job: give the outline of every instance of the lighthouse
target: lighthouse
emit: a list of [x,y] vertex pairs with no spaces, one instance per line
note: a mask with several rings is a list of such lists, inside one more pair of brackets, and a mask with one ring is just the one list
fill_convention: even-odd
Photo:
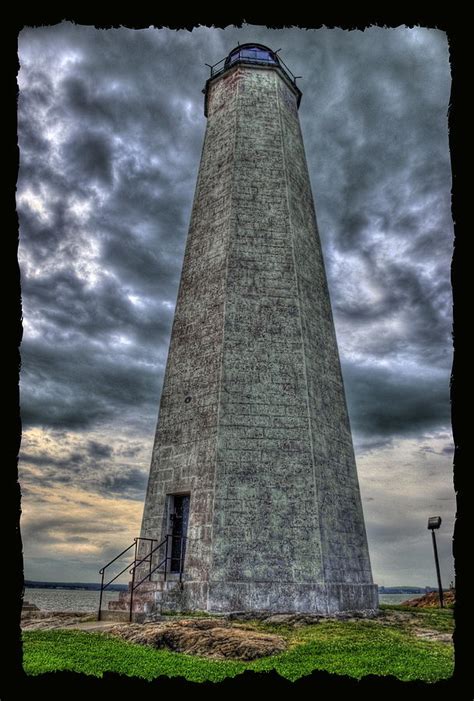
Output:
[[298,112],[302,95],[295,78],[276,52],[258,43],[238,46],[212,68],[203,93],[207,125],[199,168],[161,398],[144,511],[139,552],[145,560],[136,572],[149,573],[143,586],[156,609],[330,613],[374,609],[378,606],[377,586],[373,583],[356,467],[333,318]]

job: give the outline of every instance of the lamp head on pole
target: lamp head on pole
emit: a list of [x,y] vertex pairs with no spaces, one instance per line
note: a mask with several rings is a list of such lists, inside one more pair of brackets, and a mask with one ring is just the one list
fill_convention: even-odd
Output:
[[442,521],[441,517],[437,516],[438,517],[430,517],[428,520],[428,524],[427,528],[431,530],[439,529],[442,522]]

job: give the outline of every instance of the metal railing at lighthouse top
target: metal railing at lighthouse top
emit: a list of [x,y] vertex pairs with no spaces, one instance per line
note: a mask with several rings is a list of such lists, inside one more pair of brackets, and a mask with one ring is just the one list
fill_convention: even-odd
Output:
[[[276,56],[279,50],[265,56],[263,51],[254,57],[248,54],[242,53],[237,54],[235,58],[231,58],[233,52],[216,63],[212,65],[206,63],[210,70],[210,79],[213,79],[232,66],[239,64],[246,64],[268,66],[270,65],[279,67],[289,80],[296,86],[296,80],[303,76],[295,76],[281,58]],[[243,51],[245,46],[241,46]]]

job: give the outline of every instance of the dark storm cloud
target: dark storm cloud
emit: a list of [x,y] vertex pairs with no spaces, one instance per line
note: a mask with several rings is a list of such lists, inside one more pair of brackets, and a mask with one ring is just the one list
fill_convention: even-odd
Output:
[[364,300],[351,295],[344,296],[344,282],[335,296],[334,310],[336,318],[351,327],[365,325],[370,334],[370,326],[389,320],[398,314],[402,314],[405,322],[400,332],[396,334],[378,329],[367,342],[364,351],[375,357],[396,356],[399,352],[410,353],[414,359],[442,365],[449,361],[450,333],[449,313],[451,304],[451,290],[446,274],[440,274],[439,279],[425,273],[410,259],[403,265],[389,261],[379,262],[364,257],[371,284],[376,284],[380,290],[380,298],[375,301]]
[[94,440],[89,440],[87,443],[87,450],[90,456],[98,459],[109,458],[112,456],[113,450],[110,446],[102,444]]
[[23,387],[21,395],[22,415],[25,425],[61,428],[65,426],[77,429],[84,429],[111,417],[136,412],[138,407],[156,415],[156,400],[160,367],[143,362],[143,357],[136,358],[130,350],[124,353],[117,348],[112,355],[93,343],[81,345],[73,340],[69,342],[58,335],[62,342],[59,346],[48,345],[44,340],[25,340],[23,344]]
[[[168,252],[164,250],[160,253],[148,248],[145,241],[142,247],[136,247],[136,241],[126,239],[124,227],[118,224],[104,241],[103,254],[109,265],[113,266],[115,274],[119,275],[124,282],[129,284],[132,289],[141,288],[143,295],[151,295],[171,301],[174,306],[182,259],[182,248],[179,249],[178,258],[176,251]],[[155,323],[160,324],[161,319],[157,318]]]
[[[204,129],[202,86],[207,76],[204,64],[218,61],[237,41],[254,40],[277,47],[294,72],[302,75],[303,99],[300,112],[343,361],[352,424],[360,442],[376,446],[393,437],[447,423],[451,301],[449,271],[452,226],[449,208],[449,160],[446,124],[449,78],[445,38],[440,32],[371,29],[364,32],[283,30],[275,32],[257,27],[240,30],[179,32],[165,31],[96,30],[67,25],[24,31],[21,37],[20,147],[22,156],[19,186],[25,316],[34,333],[26,333],[23,347],[22,406],[24,424],[84,429],[140,411],[153,429]],[[405,362],[411,372],[399,372]]]
[[77,130],[62,147],[61,157],[66,166],[66,173],[71,172],[74,177],[86,179],[92,182],[97,181],[106,185],[111,185],[113,177],[113,149],[107,134],[99,132],[84,132]]
[[[107,464],[111,459],[114,451],[112,447],[94,440],[89,440],[78,450],[70,450],[66,440],[61,442],[61,457],[53,456],[48,452],[42,452],[24,450],[22,454],[22,460],[26,463],[43,467],[51,468],[50,474],[55,474],[55,467],[64,468],[68,468],[73,472],[79,473],[83,470],[85,466],[92,466],[100,463]],[[43,476],[47,479],[49,474],[44,470]]]
[[91,439],[79,448],[72,448],[66,439],[61,442],[59,454],[53,456],[49,451],[42,452],[25,449],[22,453],[23,477],[27,483],[31,473],[31,465],[34,469],[34,482],[36,486],[51,489],[57,486],[66,485],[107,496],[112,496],[130,499],[142,499],[145,492],[147,473],[124,460],[125,454],[132,451],[123,450],[115,451],[112,446]]
[[[36,523],[26,526],[23,530],[23,534],[25,538],[29,538],[34,534],[35,540],[39,543],[57,542],[64,539],[60,536],[54,538],[50,531],[64,532],[70,529],[76,529],[93,536],[99,530],[96,523],[89,525],[82,520],[78,515],[67,518],[63,517],[59,518],[51,518],[42,520],[41,524],[41,528],[38,532]],[[104,532],[110,529],[105,523],[103,527]]]
[[429,453],[437,455],[442,455],[453,456],[454,452],[454,446],[451,444],[441,448],[438,452],[433,447],[426,445],[420,447],[419,450],[422,453]]
[[123,496],[127,495],[131,492],[134,494],[144,495],[148,475],[144,471],[137,469],[133,469],[124,474],[116,474],[112,476],[105,476],[101,483],[102,491],[107,492],[117,493]]
[[136,457],[139,452],[140,452],[140,448],[137,446],[133,447],[131,447],[121,448],[116,451],[119,456],[123,458],[129,458]]
[[162,344],[168,339],[172,318],[172,310],[160,307],[152,301],[147,305],[134,305],[126,295],[126,289],[116,278],[106,277],[91,288],[81,280],[77,273],[60,270],[41,277],[26,280],[23,286],[25,299],[35,301],[40,311],[39,321],[44,329],[48,328],[58,334],[76,335],[77,346],[71,346],[71,352],[79,352],[82,337],[89,343],[92,338],[105,342],[118,334],[124,334],[133,338],[144,346]]
[[61,515],[61,517],[55,518],[42,518],[37,521],[35,520],[23,526],[22,533],[23,537],[28,540],[33,538],[38,546],[43,544],[47,545],[64,542],[65,540],[70,541],[71,537],[68,533],[76,531],[87,536],[86,542],[90,543],[95,537],[115,531],[120,531],[122,527],[120,524],[106,523],[101,523],[100,520],[94,520],[94,522],[89,524],[82,518],[80,514],[72,514],[69,516]]
[[[133,32],[124,32],[125,45],[118,49],[110,33],[78,32],[66,24],[58,47],[67,45],[66,56],[77,63],[72,71],[49,73],[48,52],[32,56],[33,73],[28,72],[28,84],[21,91],[20,140],[22,144],[22,165],[19,191],[42,197],[47,216],[38,216],[34,200],[20,200],[21,235],[25,256],[22,286],[25,316],[35,326],[36,336],[29,344],[27,332],[23,346],[22,411],[23,424],[84,429],[124,411],[127,402],[135,413],[139,407],[156,416],[163,361],[166,354],[204,121],[202,117],[197,127],[182,116],[184,95],[193,93],[186,75],[175,85],[168,65],[172,58],[145,34],[138,42]],[[90,285],[84,265],[71,268],[71,260],[79,261],[89,243],[95,243],[96,281]],[[78,200],[91,205],[85,217],[73,209]],[[110,346],[121,335],[130,345],[117,349]],[[58,34],[48,28],[43,35],[45,40]],[[158,76],[150,67],[160,64],[163,69]],[[41,137],[45,130],[52,130],[48,140]],[[146,348],[153,349],[153,358],[147,356]],[[139,392],[146,385],[148,397]],[[90,342],[96,338],[102,349]]]
[[377,436],[379,441],[397,435],[413,436],[421,435],[434,426],[448,426],[450,421],[449,387],[438,374],[424,376],[419,373],[413,374],[403,369],[366,367],[359,365],[344,365],[347,398],[352,427],[356,434]]
[[[325,36],[314,56],[314,65],[319,68],[310,76],[305,72],[303,101],[314,103],[314,109],[300,110],[336,320],[343,353],[351,336],[355,337],[358,357],[388,360],[402,354],[424,367],[428,364],[445,368],[445,377],[438,382],[448,384],[447,371],[451,362],[451,297],[449,267],[452,245],[452,224],[450,212],[450,170],[446,123],[449,92],[449,74],[446,61],[434,60],[447,53],[442,33],[422,31],[414,36],[402,32],[372,29],[362,38],[360,33],[337,31]],[[368,285],[377,287],[377,297],[362,294]],[[403,321],[398,332],[385,321]],[[379,395],[374,397],[374,407],[381,408]],[[297,72],[304,72],[301,62]]]

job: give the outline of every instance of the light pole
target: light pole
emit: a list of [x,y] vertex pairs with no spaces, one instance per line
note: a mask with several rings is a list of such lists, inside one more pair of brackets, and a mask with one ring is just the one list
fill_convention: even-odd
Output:
[[428,520],[428,529],[431,530],[435,562],[437,574],[439,595],[440,607],[442,608],[444,607],[443,598],[443,594],[440,571],[435,532],[440,526],[442,521],[441,517],[437,516],[438,517],[430,517]]

